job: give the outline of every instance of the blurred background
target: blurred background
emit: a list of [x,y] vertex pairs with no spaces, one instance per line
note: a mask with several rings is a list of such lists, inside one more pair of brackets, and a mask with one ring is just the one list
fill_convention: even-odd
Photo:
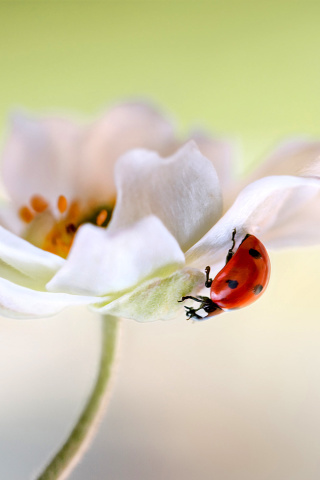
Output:
[[[280,139],[298,134],[320,137],[320,29],[320,5],[318,1],[246,0],[200,2],[176,1],[104,2],[64,1],[0,2],[0,117],[1,143],[5,137],[10,112],[17,109],[40,114],[58,112],[91,120],[117,100],[132,98],[148,98],[175,119],[180,136],[196,125],[216,134],[226,135],[239,141],[239,153],[245,169],[260,161]],[[271,254],[273,272],[268,290],[259,302],[245,309],[198,324],[178,320],[167,323],[140,324],[130,321],[123,321],[117,376],[109,409],[89,452],[71,476],[71,480],[150,480],[210,480],[316,480],[320,473],[320,348],[319,285],[320,247]],[[93,382],[99,355],[99,320],[84,309],[73,309],[53,318],[33,321],[0,320],[0,478],[7,480],[30,480],[66,437],[79,413]]]

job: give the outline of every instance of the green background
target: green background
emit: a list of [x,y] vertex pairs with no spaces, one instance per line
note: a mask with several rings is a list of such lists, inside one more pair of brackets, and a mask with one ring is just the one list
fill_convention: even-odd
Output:
[[316,1],[235,1],[192,2],[153,1],[143,2],[75,2],[71,1],[5,2],[0,4],[1,21],[0,38],[0,126],[5,127],[8,113],[15,108],[44,113],[59,111],[95,116],[111,103],[124,98],[149,98],[174,117],[181,132],[193,125],[202,125],[211,131],[238,137],[243,145],[245,161],[250,162],[258,158],[279,139],[292,134],[319,134],[320,96],[319,26],[320,4]]

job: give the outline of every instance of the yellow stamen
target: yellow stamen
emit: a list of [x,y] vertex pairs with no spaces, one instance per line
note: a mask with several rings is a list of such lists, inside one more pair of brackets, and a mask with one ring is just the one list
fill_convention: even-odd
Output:
[[[113,206],[102,207],[103,205],[98,206],[91,200],[84,204],[83,200],[73,199],[68,200],[64,195],[57,196],[56,205],[56,212],[51,212],[51,206],[45,197],[37,194],[31,196],[28,205],[23,205],[18,212],[22,221],[29,224],[25,229],[25,237],[37,247],[65,258],[67,257],[72,246],[76,233],[81,226],[86,223],[95,224],[100,227],[106,226]],[[54,215],[58,211],[59,215]]]
[[99,227],[100,226],[104,223],[107,218],[108,213],[107,212],[104,208],[103,210],[101,210],[96,219],[96,223]]
[[58,198],[57,205],[59,212],[62,214],[67,210],[68,204],[66,197],[64,195],[60,195]]
[[62,220],[54,225],[54,226],[46,236],[42,245],[43,249],[52,253],[59,255],[64,258],[66,258],[71,247],[73,241],[74,235],[67,227],[64,220]]
[[30,204],[34,211],[38,213],[41,213],[46,210],[48,206],[48,201],[47,203],[46,199],[39,195],[35,195],[31,198],[30,203]]
[[74,237],[78,227],[81,223],[80,221],[81,209],[78,201],[73,201],[69,204],[66,198],[62,194],[58,199],[57,206],[60,213],[66,213],[63,217],[56,221],[51,229],[47,234],[42,245],[43,249],[61,256],[61,257],[66,258],[73,242]]
[[71,222],[75,222],[77,221],[79,216],[80,216],[81,210],[78,201],[72,201],[69,208],[68,213],[68,217]]
[[30,223],[34,218],[34,214],[30,209],[28,206],[22,206],[19,211],[19,215],[22,221],[23,221],[26,223]]

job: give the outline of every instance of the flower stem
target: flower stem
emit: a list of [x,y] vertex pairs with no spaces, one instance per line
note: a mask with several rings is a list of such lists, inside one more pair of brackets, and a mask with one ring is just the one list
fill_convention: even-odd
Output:
[[72,431],[69,437],[61,448],[36,480],[65,480],[81,459],[84,453],[88,448],[99,424],[107,405],[108,396],[109,391],[108,387],[112,371],[112,367],[115,355],[115,351],[117,335],[117,328],[119,321],[116,317],[106,316],[102,318],[102,337],[101,356],[99,370],[93,390],[81,415],[76,425]]

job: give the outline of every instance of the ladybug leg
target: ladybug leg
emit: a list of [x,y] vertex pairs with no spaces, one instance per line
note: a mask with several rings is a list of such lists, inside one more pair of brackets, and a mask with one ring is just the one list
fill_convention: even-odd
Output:
[[237,228],[234,228],[232,234],[232,246],[229,250],[226,259],[226,264],[230,261],[234,254],[235,241],[236,229]]
[[[209,317],[214,311],[217,314],[222,312],[222,309],[208,298],[203,296],[204,300],[197,309],[194,308],[186,306],[185,307],[186,312],[187,320],[191,319],[196,320],[203,320]],[[203,316],[198,315],[197,313],[199,310],[203,310],[203,312],[207,313],[207,315]]]
[[[194,319],[203,319],[203,317],[202,317],[195,312],[199,312],[197,311],[202,310],[206,311],[206,308],[208,304],[206,300],[203,301],[199,299],[195,299],[196,301],[201,302],[200,306],[197,308],[196,309],[192,307],[185,306],[186,313],[187,319],[193,318]],[[209,301],[211,300],[209,299],[208,299]],[[202,297],[205,298],[207,297]]]
[[208,314],[209,314],[217,310],[222,311],[219,306],[214,303],[209,297],[201,296],[197,297],[189,296],[184,296],[186,297],[182,297],[182,299],[178,302],[181,302],[187,299],[190,299],[200,303],[200,307],[196,308],[185,306],[186,313],[187,319],[204,320],[206,317],[201,316],[196,313],[200,310],[202,310]]
[[210,270],[210,266],[208,266],[205,268],[206,278],[205,283],[205,287],[210,288],[213,280],[209,278]]
[[201,320],[204,318],[202,317],[196,313],[197,311],[201,309],[202,308],[194,309],[191,307],[186,307],[185,305],[187,320],[190,320],[192,318],[197,320]]
[[197,302],[202,303],[208,301],[206,300],[211,300],[207,297],[201,296],[197,297],[189,296],[183,296],[185,297],[181,297],[183,298],[177,302],[182,302],[186,300],[187,299],[191,299]]
[[211,300],[207,297],[202,296],[196,297],[191,296],[187,295],[189,296],[185,296],[180,300],[177,302],[182,302],[188,299],[190,299],[196,302],[200,303],[200,304],[199,308],[195,309],[191,307],[185,306],[187,317],[190,318],[195,315],[197,311],[203,309]]
[[187,319],[193,318],[197,319],[201,319],[203,318],[196,313],[196,312],[204,307],[210,299],[206,297],[198,296],[200,297],[187,296],[185,296],[180,300],[177,302],[182,302],[188,299],[190,299],[194,301],[201,303],[200,304],[199,308],[196,309],[192,307],[185,306],[186,313]]

